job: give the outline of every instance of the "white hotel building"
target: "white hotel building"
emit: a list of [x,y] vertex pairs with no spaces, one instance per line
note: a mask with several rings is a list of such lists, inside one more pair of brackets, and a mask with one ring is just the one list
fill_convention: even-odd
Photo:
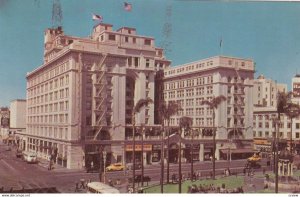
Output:
[[[204,160],[208,160],[212,153],[212,136],[201,135],[202,128],[208,128],[213,126],[212,112],[208,106],[204,106],[199,103],[204,100],[210,100],[214,97],[224,95],[227,100],[219,105],[218,109],[216,110],[215,125],[217,127],[216,138],[217,142],[216,153],[216,159],[224,159],[228,158],[228,153],[232,154],[233,159],[243,157],[252,153],[252,146],[253,134],[252,130],[253,104],[252,95],[254,71],[254,64],[252,60],[221,56],[209,58],[173,67],[169,67],[164,70],[164,74],[161,78],[161,87],[165,101],[176,101],[180,103],[182,109],[177,116],[171,117],[171,125],[175,126],[179,124],[179,117],[186,116],[193,118],[193,127],[200,131],[199,135],[195,138],[199,145],[194,152],[194,159]],[[189,149],[185,151],[188,155]]]
[[[106,162],[125,162],[125,159],[130,161],[132,150],[126,142],[132,134],[131,123],[131,115],[133,107],[139,99],[149,97],[154,100],[154,81],[157,70],[162,69],[171,63],[164,58],[162,49],[155,47],[154,38],[137,35],[134,28],[123,27],[114,32],[112,25],[103,23],[94,27],[91,37],[83,38],[65,35],[61,27],[45,30],[44,64],[27,74],[27,126],[24,140],[26,144],[26,150],[36,151],[39,157],[47,158],[51,155],[56,158],[56,162],[68,168],[80,168],[92,162],[99,163],[99,153],[100,145],[107,153]],[[140,112],[136,117],[136,124],[154,125],[154,105],[151,104]],[[151,163],[151,156],[152,146],[148,146],[147,161]],[[102,144],[105,139],[106,143]]]
[[[228,159],[229,155],[238,158],[252,153],[253,127],[253,99],[252,95],[254,71],[254,64],[252,60],[220,56],[210,58],[174,67],[169,67],[170,63],[163,55],[163,50],[156,47],[153,38],[137,35],[136,30],[132,28],[124,27],[114,31],[112,25],[103,23],[94,27],[91,37],[83,38],[65,35],[61,27],[45,30],[44,64],[27,74],[27,115],[26,132],[22,137],[26,150],[37,152],[38,156],[47,159],[51,156],[55,158],[57,163],[68,168],[82,168],[92,163],[99,163],[101,148],[107,152],[106,159],[106,164],[116,162],[132,162],[132,109],[139,99],[149,97],[156,101],[140,111],[136,117],[137,131],[141,131],[141,125],[148,126],[143,134],[144,140],[144,153],[141,155],[141,134],[137,134],[136,157],[146,164],[159,162],[161,153],[159,123],[157,116],[158,104],[163,101],[178,101],[184,109],[171,119],[171,126],[178,126],[178,119],[182,116],[189,116],[193,118],[193,125],[200,131],[204,128],[212,127],[212,111],[206,106],[201,106],[200,102],[223,94],[228,99],[216,110],[217,144],[216,159]],[[212,152],[212,137],[199,135],[194,138],[199,142],[195,148],[193,158],[200,161],[208,160]],[[170,160],[176,160],[178,151],[176,141],[170,144]],[[190,136],[184,136],[185,141],[183,158],[191,158],[188,146],[190,142]]]

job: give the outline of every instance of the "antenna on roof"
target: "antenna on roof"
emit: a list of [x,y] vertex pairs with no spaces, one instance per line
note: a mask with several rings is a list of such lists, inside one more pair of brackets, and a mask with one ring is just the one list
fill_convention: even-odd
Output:
[[52,15],[52,26],[55,27],[62,26],[62,20],[63,18],[62,11],[61,7],[60,2],[59,0],[53,0]]

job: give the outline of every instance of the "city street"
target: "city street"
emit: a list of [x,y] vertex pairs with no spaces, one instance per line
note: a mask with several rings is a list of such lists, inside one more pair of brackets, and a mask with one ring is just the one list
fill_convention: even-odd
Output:
[[[58,192],[67,193],[71,193],[75,192],[76,182],[81,186],[80,179],[95,181],[99,181],[99,175],[97,172],[93,173],[87,173],[83,170],[70,170],[55,165],[55,169],[50,171],[47,168],[47,161],[40,162],[39,164],[28,164],[21,159],[16,157],[14,149],[7,151],[8,146],[0,142],[0,172],[1,176],[0,183],[0,188],[3,187],[4,191],[8,191],[12,188],[16,190],[24,188],[29,189],[45,188],[56,187]],[[109,179],[115,183],[119,178],[121,184],[115,186],[123,192],[126,192],[127,184],[127,178],[131,177],[133,171],[116,171],[114,172],[106,172],[105,177],[107,183]],[[236,160],[231,162],[225,161],[216,161],[216,174],[222,174],[229,164],[232,172],[237,172],[241,173],[244,167],[246,160]],[[144,172],[145,176],[149,176],[151,179],[151,184],[160,182],[160,164],[155,165],[150,165],[146,166]],[[211,162],[205,161],[207,162],[194,163],[194,170],[196,173],[201,172],[201,177],[209,176],[212,168]],[[190,163],[184,163],[182,166],[182,172],[186,177],[190,172]],[[178,174],[178,164],[170,164],[170,180],[172,175],[173,174]],[[165,164],[164,180],[166,180],[167,173]],[[141,169],[136,170],[136,175],[141,174]],[[82,188],[79,192],[86,192]]]
[[75,191],[75,186],[76,182],[80,183],[80,179],[96,181],[98,180],[98,174],[96,173],[93,174],[89,173],[89,174],[84,171],[78,171],[70,170],[63,168],[58,168],[48,172],[47,165],[42,166],[41,164],[29,164],[23,161],[15,156],[15,150],[7,151],[6,148],[8,147],[1,142],[0,145],[0,188],[3,187],[4,191],[8,191],[12,188],[15,190],[21,189],[23,188],[28,189],[45,188],[56,187],[59,192],[68,193]]

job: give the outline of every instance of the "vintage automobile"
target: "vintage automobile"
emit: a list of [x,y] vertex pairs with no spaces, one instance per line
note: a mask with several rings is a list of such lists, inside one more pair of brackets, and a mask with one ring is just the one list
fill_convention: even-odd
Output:
[[16,156],[17,158],[21,158],[23,155],[22,150],[21,149],[17,149],[16,152]]
[[[142,163],[137,161],[135,164],[135,169],[141,169],[142,167]],[[133,163],[127,163],[126,165],[126,169],[129,170],[133,170]]]
[[[135,181],[136,183],[140,183],[142,180],[142,175],[136,175],[135,177]],[[146,182],[147,183],[151,181],[151,178],[148,176],[143,176],[143,182]],[[128,181],[130,183],[132,183],[132,178],[129,178]]]
[[248,158],[247,160],[251,162],[257,162],[261,160],[261,158],[258,154],[254,154],[254,155]]
[[112,164],[106,167],[106,171],[120,171],[125,169],[125,166],[121,163],[116,163]]

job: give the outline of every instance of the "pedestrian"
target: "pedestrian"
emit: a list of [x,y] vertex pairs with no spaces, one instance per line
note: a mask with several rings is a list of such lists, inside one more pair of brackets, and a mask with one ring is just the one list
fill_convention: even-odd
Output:
[[75,186],[76,184],[75,191],[76,192],[80,191],[79,190],[79,183],[77,181],[76,183]]

